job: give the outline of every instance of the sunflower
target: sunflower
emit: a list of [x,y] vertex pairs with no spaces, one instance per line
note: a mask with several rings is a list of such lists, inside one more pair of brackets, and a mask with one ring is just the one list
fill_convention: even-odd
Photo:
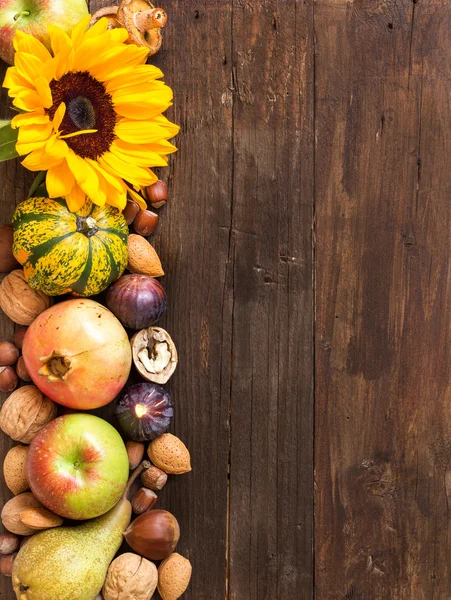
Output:
[[172,90],[159,79],[164,75],[157,67],[146,64],[147,49],[128,43],[128,32],[121,28],[108,30],[108,20],[102,19],[89,29],[89,15],[75,27],[70,37],[57,26],[49,26],[51,52],[33,36],[18,31],[13,42],[16,51],[14,66],[8,69],[3,86],[9,89],[15,107],[22,112],[12,119],[12,127],[19,128],[16,149],[20,155],[27,155],[22,164],[31,171],[46,171],[46,187],[50,198],[64,197],[71,211],[78,211],[88,198],[99,206],[109,204],[121,210],[125,207],[128,193],[144,209],[146,203],[136,190],[154,183],[158,179],[149,167],[167,166],[167,155],[177,150],[169,141],[180,129],[161,114],[171,105]]

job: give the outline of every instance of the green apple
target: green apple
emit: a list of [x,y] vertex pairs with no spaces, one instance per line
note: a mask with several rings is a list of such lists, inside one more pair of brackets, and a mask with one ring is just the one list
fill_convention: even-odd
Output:
[[47,28],[49,24],[55,25],[69,33],[80,20],[88,14],[88,8],[85,0],[0,0],[0,58],[13,65],[14,55],[13,40],[16,30],[20,30],[34,36],[48,46],[48,35]]
[[50,510],[64,517],[76,520],[90,519],[106,513],[119,501],[126,487],[129,474],[128,456],[123,440],[114,427],[104,420],[90,414],[76,413],[62,416],[52,421],[37,434],[30,444],[27,462],[27,475],[31,490],[41,503]]

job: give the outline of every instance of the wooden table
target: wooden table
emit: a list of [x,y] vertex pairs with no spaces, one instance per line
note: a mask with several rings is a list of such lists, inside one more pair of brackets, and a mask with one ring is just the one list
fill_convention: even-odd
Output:
[[[451,308],[451,4],[439,0],[169,0],[162,5],[170,14],[163,48],[156,60],[176,94],[170,117],[181,125],[177,153],[161,176],[168,182],[171,197],[154,240],[165,267],[169,309],[164,325],[174,335],[180,355],[179,369],[169,385],[178,410],[172,429],[192,450],[193,473],[170,479],[159,504],[176,514],[183,530],[178,550],[193,560],[194,576],[186,600],[346,600],[445,600],[451,596],[449,498],[451,494],[450,338]],[[17,203],[24,199],[32,177],[17,162],[0,165],[1,221],[8,222]],[[14,327],[3,317],[0,337],[10,338]],[[0,582],[2,598],[13,599],[9,581]],[[2,435],[1,450],[4,454],[12,443]],[[108,4],[91,1],[92,9]],[[2,501],[10,496],[3,486]]]

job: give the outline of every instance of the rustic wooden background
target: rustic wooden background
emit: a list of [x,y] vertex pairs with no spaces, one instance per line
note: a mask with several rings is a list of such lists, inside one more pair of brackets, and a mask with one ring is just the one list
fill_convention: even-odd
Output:
[[[436,0],[164,0],[169,17],[163,49],[156,60],[176,94],[170,116],[183,127],[177,141],[180,150],[164,173],[171,197],[154,240],[167,272],[164,282],[171,302],[165,324],[177,342],[181,364],[170,385],[178,409],[173,429],[193,452],[193,473],[171,480],[161,497],[161,504],[176,514],[183,532],[178,550],[193,560],[194,576],[186,600],[308,600],[444,600],[451,597],[449,500],[451,493],[450,339],[451,309],[451,3]],[[16,163],[0,165],[1,220],[8,223],[15,205],[25,197],[31,177]],[[9,581],[0,583],[2,598],[13,600]],[[3,318],[0,337],[10,338],[13,326]],[[2,436],[1,449],[4,454],[10,443]],[[92,10],[108,4],[92,1]]]

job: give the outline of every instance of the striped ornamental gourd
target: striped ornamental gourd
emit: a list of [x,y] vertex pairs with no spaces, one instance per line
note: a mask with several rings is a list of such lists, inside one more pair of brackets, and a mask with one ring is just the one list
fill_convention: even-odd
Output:
[[50,296],[72,293],[79,296],[91,296],[99,293],[122,274],[127,264],[128,252],[127,246],[128,228],[125,218],[118,210],[108,205],[101,207],[94,205],[88,200],[79,212],[73,213],[69,211],[64,200],[36,197],[26,200],[17,206],[13,219],[14,234],[13,253],[17,260],[23,265],[25,278],[30,286]]

